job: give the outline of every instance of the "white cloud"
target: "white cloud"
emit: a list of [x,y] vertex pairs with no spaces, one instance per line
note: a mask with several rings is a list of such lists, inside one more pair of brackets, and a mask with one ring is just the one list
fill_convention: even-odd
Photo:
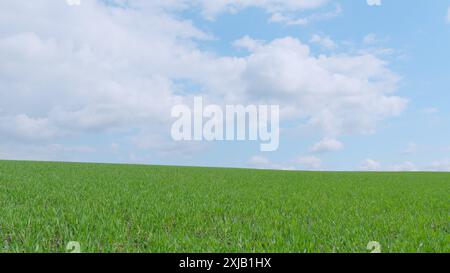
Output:
[[363,161],[360,167],[360,170],[365,171],[379,171],[381,167],[381,164],[378,162],[372,159],[367,159]]
[[317,44],[324,48],[329,49],[333,49],[337,47],[337,44],[328,36],[323,36],[316,34],[315,34],[311,37],[310,42],[313,43]]
[[331,152],[342,150],[344,147],[343,143],[333,138],[328,138],[328,137],[323,139],[319,142],[313,145],[310,149],[310,151],[314,153]]
[[313,156],[305,156],[303,157],[299,157],[295,162],[300,165],[301,168],[303,169],[314,170],[318,170],[320,169],[322,165],[322,161],[320,158]]
[[[166,13],[159,13],[155,8],[145,6],[142,10],[121,9],[108,7],[98,1],[87,1],[75,8],[65,5],[63,1],[42,0],[29,4],[19,1],[1,1],[0,8],[0,31],[0,74],[2,79],[0,83],[0,113],[2,138],[9,136],[20,139],[53,139],[62,135],[75,135],[79,133],[93,133],[121,129],[143,128],[154,122],[169,122],[170,114],[166,113],[174,103],[182,99],[173,93],[173,79],[180,77],[189,77],[189,68],[194,62],[208,63],[201,58],[209,58],[195,48],[194,41],[198,39],[209,39],[207,35],[195,28],[190,22],[179,20]],[[104,39],[104,33],[108,33],[108,39]]]
[[[179,0],[148,0],[114,1],[120,5],[130,5],[134,8],[120,8],[108,6],[101,1],[83,1],[82,5],[75,7],[67,6],[64,1],[42,0],[31,3],[24,1],[5,0],[0,2],[0,137],[2,141],[14,141],[29,144],[36,140],[54,144],[55,139],[119,132],[132,134],[132,143],[138,147],[176,152],[177,147],[169,144],[166,135],[171,121],[169,109],[174,105],[190,99],[192,94],[177,92],[176,81],[181,80],[199,84],[199,92],[212,101],[244,103],[279,103],[284,113],[283,119],[307,120],[308,125],[322,130],[325,135],[335,136],[348,134],[373,132],[381,120],[400,114],[406,105],[406,101],[391,94],[396,89],[398,78],[383,60],[371,54],[348,55],[343,54],[314,56],[305,43],[291,37],[266,42],[254,40],[248,36],[234,44],[250,50],[249,55],[242,57],[218,56],[200,49],[198,45],[201,41],[211,39],[211,35],[200,30],[189,21],[181,19],[171,11],[186,9],[191,2]],[[206,14],[213,15],[254,6],[264,8],[271,14],[314,8],[325,4],[324,0],[284,1],[245,0],[226,1],[196,1]],[[326,18],[325,14],[310,18]],[[148,133],[148,127],[158,128]],[[194,147],[187,152],[196,151]]]
[[24,140],[24,141],[33,140],[45,140],[52,139],[62,134],[62,132],[57,128],[50,124],[49,120],[46,118],[31,118],[25,114],[19,114],[15,116],[6,116],[0,117],[0,128],[1,138],[5,139],[6,138]]
[[289,37],[278,39],[259,47],[246,58],[240,78],[243,86],[240,97],[244,97],[255,103],[262,102],[279,103],[282,107],[282,118],[284,113],[296,118],[303,117],[308,119],[309,125],[320,129],[330,135],[374,132],[378,122],[389,117],[399,115],[407,105],[406,100],[391,94],[396,88],[398,77],[387,68],[387,63],[370,54],[353,56],[349,55],[323,55],[316,57],[311,54],[308,46],[296,39]]
[[380,0],[367,0],[367,4],[370,6],[380,6],[382,5],[382,1]]

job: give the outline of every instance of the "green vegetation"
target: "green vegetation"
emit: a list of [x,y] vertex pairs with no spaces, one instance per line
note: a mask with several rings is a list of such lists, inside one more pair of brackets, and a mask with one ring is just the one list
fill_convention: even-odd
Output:
[[450,173],[341,173],[297,172],[233,169],[197,168],[95,164],[19,162],[0,161],[0,252],[65,252],[68,241],[79,241],[83,252],[369,252],[366,248],[369,241],[379,241],[383,252],[450,252]]

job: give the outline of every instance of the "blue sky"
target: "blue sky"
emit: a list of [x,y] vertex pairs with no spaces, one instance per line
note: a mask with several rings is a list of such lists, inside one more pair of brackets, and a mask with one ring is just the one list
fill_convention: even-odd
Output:
[[[0,5],[0,75],[0,159],[48,160],[240,167],[305,170],[450,171],[450,76],[450,0],[428,1],[385,0],[381,1],[283,0],[269,1],[235,0],[213,1],[197,0],[145,1],[141,0],[111,1],[81,0],[80,5],[68,5],[66,1],[42,0],[30,1],[5,0]],[[198,95],[215,104],[278,104],[282,108],[280,146],[276,152],[260,153],[258,142],[175,142],[170,137],[171,123],[170,109],[179,102],[188,104]]]

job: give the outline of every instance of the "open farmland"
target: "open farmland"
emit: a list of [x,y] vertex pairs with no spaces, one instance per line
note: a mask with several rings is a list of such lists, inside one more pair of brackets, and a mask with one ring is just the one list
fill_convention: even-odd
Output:
[[24,162],[0,161],[0,252],[65,252],[68,241],[79,241],[82,252],[369,252],[366,247],[369,241],[379,241],[383,252],[450,252],[450,173],[364,173],[304,172],[128,165]]

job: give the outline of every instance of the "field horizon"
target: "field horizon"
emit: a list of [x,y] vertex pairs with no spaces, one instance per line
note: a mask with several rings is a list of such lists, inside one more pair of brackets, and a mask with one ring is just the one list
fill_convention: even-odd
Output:
[[127,164],[18,161],[0,161],[0,252],[68,252],[67,245],[71,242],[78,242],[82,252],[141,252],[150,253],[173,252],[214,252],[250,253],[269,252],[289,253],[312,252],[370,252],[367,247],[369,242],[378,242],[382,252],[450,252],[450,172],[320,172],[264,170],[236,168],[162,166]]
[[220,169],[233,170],[247,170],[285,172],[294,172],[317,173],[363,173],[367,174],[376,173],[382,173],[386,174],[393,173],[416,173],[420,174],[435,173],[446,173],[450,174],[450,171],[422,170],[417,171],[415,170],[408,171],[390,170],[376,170],[372,171],[360,170],[322,170],[300,169],[283,169],[266,167],[262,168],[254,167],[241,167],[235,166],[231,167],[223,166],[190,165],[162,164],[131,163],[123,162],[107,162],[85,161],[63,161],[54,160],[56,161],[48,160],[30,160],[8,159],[0,159],[0,163],[3,162],[34,163],[48,163],[71,164],[101,165],[124,166],[134,166],[161,167],[184,168]]

